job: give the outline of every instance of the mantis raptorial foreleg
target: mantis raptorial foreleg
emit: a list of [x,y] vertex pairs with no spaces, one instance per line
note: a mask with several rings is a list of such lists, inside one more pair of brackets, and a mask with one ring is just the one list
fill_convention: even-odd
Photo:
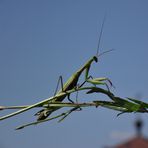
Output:
[[107,87],[108,91],[110,91],[109,87],[107,83],[108,82],[110,86],[113,86],[114,87],[111,81],[109,81],[111,80],[105,77],[99,78],[93,78],[91,75],[89,80],[88,78],[86,82],[90,83],[96,86],[97,85],[105,85]]

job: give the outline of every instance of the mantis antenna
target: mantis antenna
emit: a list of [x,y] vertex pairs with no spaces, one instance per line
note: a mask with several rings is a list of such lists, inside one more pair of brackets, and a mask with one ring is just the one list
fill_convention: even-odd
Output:
[[103,32],[104,25],[106,20],[106,15],[105,13],[103,20],[100,32],[98,43],[96,55],[96,57],[99,57],[106,53],[107,53],[114,50],[116,49],[111,49],[103,52],[99,54],[100,45]]
[[101,28],[99,37],[97,49],[96,56],[99,56],[99,52],[101,40],[103,32],[103,30],[106,18],[106,14],[105,13],[104,17]]

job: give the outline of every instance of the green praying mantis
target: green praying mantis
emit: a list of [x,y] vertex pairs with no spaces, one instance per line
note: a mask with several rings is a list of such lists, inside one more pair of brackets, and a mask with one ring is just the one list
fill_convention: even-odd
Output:
[[[94,62],[98,62],[98,57],[107,52],[111,51],[113,50],[109,50],[104,52],[100,54],[98,54],[100,42],[102,34],[104,23],[105,19],[104,18],[102,25],[99,40],[98,45],[97,52],[96,56],[94,56],[89,60],[78,70],[68,79],[62,87],[54,96],[44,100],[36,103],[32,105],[30,105],[24,108],[10,114],[6,115],[2,117],[0,117],[0,120],[4,120],[5,119],[16,115],[29,110],[36,107],[42,107],[44,108],[35,114],[36,115],[38,116],[37,121],[43,120],[47,118],[51,113],[61,108],[62,107],[56,107],[50,106],[51,103],[60,102],[62,102],[67,96],[70,101],[69,97],[71,93],[82,90],[86,89],[88,88],[81,88],[86,82],[95,85],[104,85],[108,86],[106,82],[107,81],[112,85],[111,81],[107,78],[103,77],[104,78],[93,78],[90,76],[89,75],[89,71],[92,63]],[[85,81],[79,86],[77,86],[78,82],[80,77],[85,70]],[[61,81],[62,83],[62,77],[60,77]],[[77,106],[76,108],[78,108]]]

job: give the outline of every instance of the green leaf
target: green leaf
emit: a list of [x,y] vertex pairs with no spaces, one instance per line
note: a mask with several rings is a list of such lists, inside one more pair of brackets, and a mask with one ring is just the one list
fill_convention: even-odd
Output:
[[114,100],[114,94],[112,93],[108,90],[103,89],[98,87],[92,87],[87,93],[87,94],[94,93],[101,93],[107,95],[110,99]]

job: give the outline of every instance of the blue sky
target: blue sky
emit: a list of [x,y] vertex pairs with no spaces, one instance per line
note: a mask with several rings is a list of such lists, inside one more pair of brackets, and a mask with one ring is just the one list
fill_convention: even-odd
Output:
[[[148,8],[148,4],[147,0],[126,0],[122,1],[116,0],[62,0],[24,0],[0,0],[0,79],[0,105],[15,105],[30,104],[47,98],[53,95],[59,75],[62,75],[65,80],[82,65],[87,60],[96,53],[97,44],[103,18],[105,13],[107,13],[107,18],[105,24],[102,38],[100,52],[114,48],[116,50],[101,57],[98,64],[94,64],[90,73],[95,76],[105,76],[111,79],[116,88],[112,91],[117,95],[123,97],[134,97],[140,93],[143,100],[147,102],[148,92],[148,72],[147,68],[148,44]],[[136,114],[125,114],[116,118],[117,112],[101,108],[88,108],[80,112],[74,113],[62,123],[57,123],[57,121],[47,122],[37,126],[33,126],[16,132],[14,128],[20,124],[35,120],[33,115],[37,110],[28,111],[28,112],[0,122],[0,127],[2,135],[0,139],[0,144],[2,148],[14,147],[17,148],[36,147],[69,148],[80,147],[91,148],[89,147],[98,148],[107,145],[113,145],[121,141],[130,136],[134,135],[135,130],[133,126]],[[148,125],[147,114],[142,114],[145,124],[143,132],[147,136]],[[93,94],[89,100],[100,98],[101,97]],[[1,116],[7,113],[9,112],[1,112]],[[79,97],[83,98],[84,94]]]

